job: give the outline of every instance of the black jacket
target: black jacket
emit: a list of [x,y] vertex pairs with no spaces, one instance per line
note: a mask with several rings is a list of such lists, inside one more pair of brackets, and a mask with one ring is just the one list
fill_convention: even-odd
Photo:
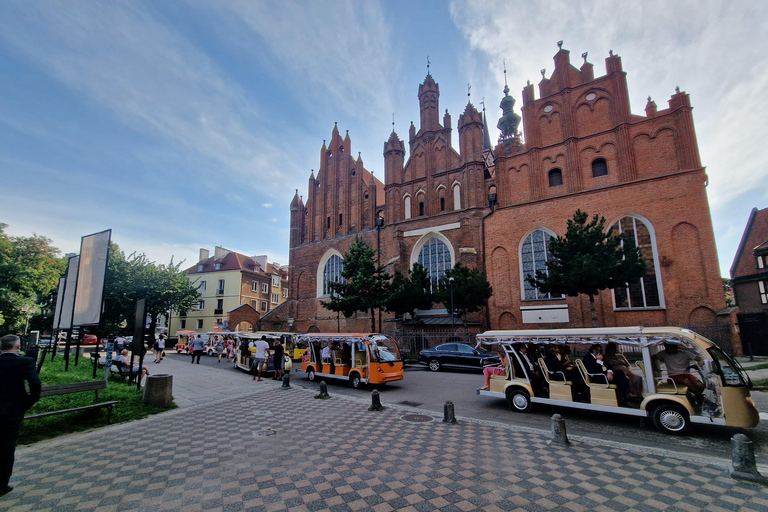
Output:
[[[7,415],[23,414],[40,399],[41,383],[37,374],[34,359],[25,357],[21,357],[13,353],[8,352],[0,354],[0,414]],[[30,393],[26,392],[25,381],[29,387]]]

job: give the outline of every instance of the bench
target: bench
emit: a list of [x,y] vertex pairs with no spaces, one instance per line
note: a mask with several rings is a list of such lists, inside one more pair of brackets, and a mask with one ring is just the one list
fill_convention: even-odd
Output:
[[98,390],[107,388],[107,384],[105,380],[96,380],[94,381],[55,385],[43,386],[41,390],[41,397],[55,396],[90,391],[95,391],[95,396],[94,403],[89,405],[60,410],[44,412],[25,416],[24,420],[39,418],[73,412],[86,410],[106,408],[108,412],[108,420],[111,424],[111,414],[113,406],[120,403],[116,401],[98,402]]
[[[685,385],[678,385],[673,379],[659,375],[654,371],[654,384],[657,393],[664,394],[673,394],[686,395],[688,391],[688,387]],[[640,370],[644,378],[647,378],[645,371],[645,367],[643,361],[637,361],[635,364]]]
[[[590,389],[591,403],[601,405],[618,406],[618,393],[616,384],[610,384],[606,375],[602,373],[593,374],[588,372],[582,360],[576,360],[577,366],[585,382]],[[604,383],[598,382],[594,379],[606,381]]]
[[550,371],[545,362],[544,358],[539,358],[538,362],[549,388],[549,397],[552,399],[567,401],[573,401],[571,389],[573,382],[568,380],[563,371]]

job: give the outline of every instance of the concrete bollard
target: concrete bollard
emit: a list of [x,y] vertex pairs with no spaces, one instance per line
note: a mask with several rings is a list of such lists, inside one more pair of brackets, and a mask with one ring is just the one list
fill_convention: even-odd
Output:
[[373,390],[371,394],[372,403],[368,410],[371,411],[382,411],[384,408],[381,403],[379,394],[378,390]]
[[444,415],[443,422],[447,423],[451,423],[453,424],[457,422],[454,411],[454,405],[452,401],[446,401],[444,405]]
[[159,374],[147,376],[143,393],[143,402],[149,404],[164,407],[170,406],[173,398],[172,393],[172,384],[173,376],[169,374]]
[[565,421],[563,417],[559,414],[554,414],[551,419],[552,421],[552,442],[566,446],[571,445],[567,437]]
[[282,385],[281,389],[284,389],[291,388],[290,383],[290,376],[287,374],[285,374],[282,378]]
[[761,483],[767,483],[768,479],[759,473],[757,469],[753,443],[745,434],[736,434],[731,438],[732,446],[732,459],[733,465],[730,474],[731,478]]
[[319,398],[328,398],[329,396],[327,389],[327,385],[325,381],[321,381],[319,385],[320,387],[320,391]]

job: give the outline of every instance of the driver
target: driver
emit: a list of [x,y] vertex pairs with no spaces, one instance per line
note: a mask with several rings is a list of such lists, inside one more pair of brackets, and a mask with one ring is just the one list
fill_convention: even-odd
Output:
[[652,360],[654,367],[658,367],[658,362],[663,362],[666,366],[669,378],[679,385],[685,385],[693,394],[696,402],[701,403],[705,384],[695,376],[689,372],[689,367],[698,368],[698,361],[701,359],[688,351],[684,350],[679,350],[679,341],[672,339],[664,339],[664,349],[653,356]]

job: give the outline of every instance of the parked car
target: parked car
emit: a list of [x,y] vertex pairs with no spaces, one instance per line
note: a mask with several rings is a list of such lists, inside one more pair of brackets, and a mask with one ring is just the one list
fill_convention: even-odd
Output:
[[50,335],[44,335],[39,337],[39,339],[37,344],[41,347],[51,347],[55,344]]
[[500,364],[500,359],[496,353],[480,349],[473,348],[472,346],[462,343],[445,343],[432,348],[423,350],[419,352],[419,364],[426,365],[433,371],[437,371],[444,367],[448,367],[472,369],[481,369],[487,365]]
[[89,334],[85,334],[81,342],[82,345],[96,345],[98,342],[98,337],[95,335]]

